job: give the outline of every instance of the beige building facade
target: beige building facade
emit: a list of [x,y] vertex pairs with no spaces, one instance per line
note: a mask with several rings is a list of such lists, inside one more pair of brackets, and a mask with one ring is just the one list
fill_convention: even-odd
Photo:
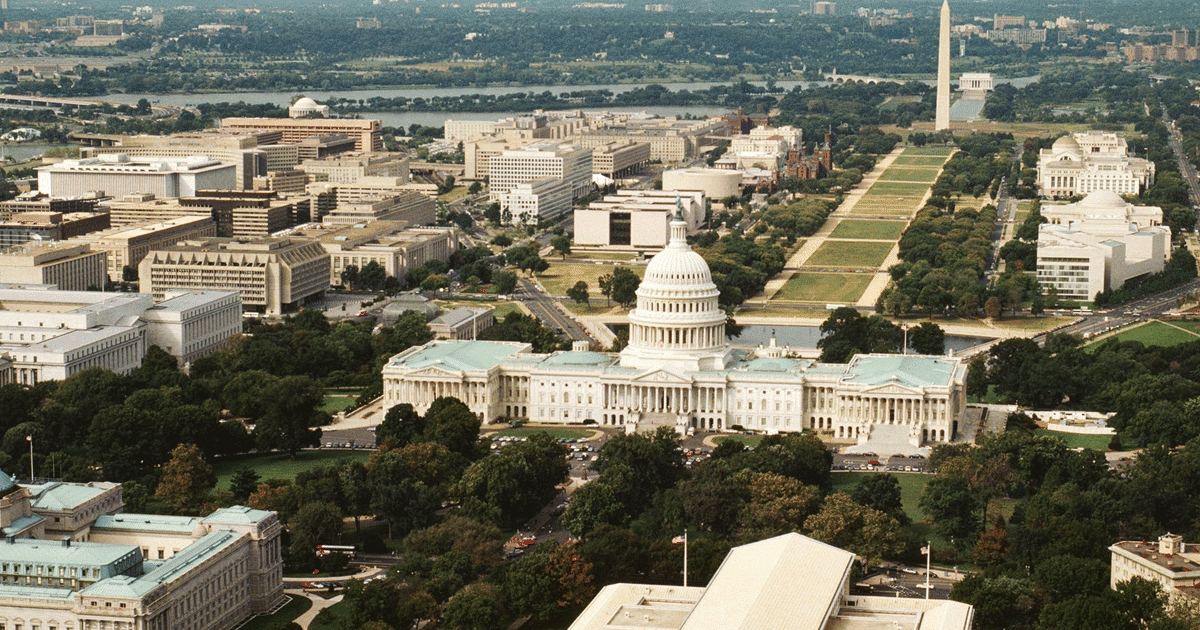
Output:
[[158,222],[114,228],[76,238],[72,241],[86,244],[93,250],[107,253],[107,272],[109,279],[115,282],[122,281],[125,268],[136,271],[141,261],[151,250],[173,245],[177,242],[217,236],[216,222],[205,216],[183,216]]
[[107,276],[107,254],[102,251],[93,251],[88,245],[62,242],[56,243],[34,241],[5,250],[0,250],[0,284],[53,285],[61,290],[84,291],[95,288],[104,288]]

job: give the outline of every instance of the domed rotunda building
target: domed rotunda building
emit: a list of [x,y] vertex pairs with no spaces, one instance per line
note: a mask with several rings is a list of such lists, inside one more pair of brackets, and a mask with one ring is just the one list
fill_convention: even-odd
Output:
[[383,370],[385,408],[407,402],[422,414],[437,397],[452,396],[464,402],[486,423],[512,418],[550,424],[619,426],[632,433],[669,425],[684,434],[692,429],[731,430],[736,427],[768,433],[814,430],[833,438],[866,441],[872,432],[886,426],[890,434],[904,436],[912,446],[952,440],[965,407],[966,364],[957,358],[907,355],[857,355],[847,364],[826,364],[796,356],[773,342],[767,347],[740,350],[725,343],[726,316],[718,304],[718,291],[707,262],[686,243],[686,223],[677,215],[671,224],[671,242],[649,261],[637,293],[636,307],[629,314],[629,343],[620,354],[592,352],[580,341],[573,350],[537,355],[527,343],[488,341],[434,341],[393,356]]
[[289,118],[300,118],[316,116],[325,117],[329,117],[330,107],[327,105],[319,104],[309,97],[301,97],[294,102],[289,108]]

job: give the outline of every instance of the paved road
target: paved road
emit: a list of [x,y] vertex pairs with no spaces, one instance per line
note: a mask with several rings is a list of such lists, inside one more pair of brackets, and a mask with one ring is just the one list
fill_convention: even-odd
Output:
[[1200,179],[1195,168],[1188,160],[1182,144],[1182,137],[1176,126],[1174,121],[1169,118],[1166,108],[1162,106],[1162,120],[1168,131],[1168,138],[1182,175],[1188,187],[1189,195],[1193,208],[1200,208]]
[[529,280],[521,278],[518,285],[520,290],[517,296],[535,317],[551,328],[565,335],[570,341],[586,341],[590,343],[594,340],[588,334],[572,317],[568,316],[556,299],[542,292],[540,288]]

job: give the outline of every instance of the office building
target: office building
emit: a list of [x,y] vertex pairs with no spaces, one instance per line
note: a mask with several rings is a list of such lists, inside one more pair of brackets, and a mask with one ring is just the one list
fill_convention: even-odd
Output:
[[213,217],[212,207],[190,205],[185,207],[179,198],[160,199],[151,193],[134,193],[104,202],[101,207],[108,211],[112,225],[119,227],[166,221],[182,217]]
[[330,273],[330,257],[318,243],[306,240],[276,237],[249,242],[218,238],[187,242],[152,252],[143,259],[139,269],[140,289],[162,301],[171,290],[231,290],[240,291],[243,309],[274,315],[297,309],[307,300],[322,297],[329,287]]
[[235,187],[235,165],[210,159],[203,156],[193,156],[182,160],[149,158],[133,158],[124,154],[106,154],[98,157],[67,161],[38,168],[38,189],[52,196],[77,196],[94,191],[102,191],[111,196],[122,196],[134,193],[151,193],[158,197],[185,197],[205,189],[231,189]]
[[614,143],[645,143],[651,146],[651,159],[673,164],[698,157],[704,146],[717,143],[711,137],[725,137],[729,135],[728,123],[722,118],[701,121],[649,117],[627,119],[621,123],[608,124],[571,136],[570,142],[589,148]]
[[1054,287],[1059,298],[1090,301],[1100,292],[1119,288],[1132,279],[1163,270],[1170,255],[1171,230],[1162,224],[1162,208],[1130,205],[1113,192],[1099,191],[1090,194],[1078,203],[1065,205],[1043,205],[1041,212],[1047,222],[1039,226],[1037,249],[1038,281],[1044,288]]
[[822,1],[820,0],[813,3],[813,15],[832,16],[836,15],[836,3],[834,2]]
[[0,251],[0,284],[52,285],[62,290],[81,291],[104,288],[107,277],[107,254],[101,251],[92,251],[88,245],[66,242],[31,241],[25,244]]
[[618,143],[614,142],[598,145],[593,148],[593,173],[600,174],[612,179],[623,177],[639,172],[651,159],[650,144],[632,142]]
[[0,221],[0,249],[21,245],[31,241],[59,241],[106,229],[111,226],[109,214],[105,212],[81,212],[64,214],[55,212],[24,212],[15,214],[9,219]]
[[172,293],[163,297],[172,298],[155,305],[150,295],[131,293],[112,293],[56,290],[45,286],[33,288],[0,288],[0,354],[7,354],[13,364],[15,382],[31,384],[49,380],[62,380],[84,369],[98,367],[125,374],[139,367],[149,345],[158,345],[185,365],[213,351],[240,333],[240,301],[231,292]]
[[1157,584],[1172,601],[1182,598],[1190,599],[1193,606],[1198,593],[1197,587],[1200,583],[1200,545],[1185,543],[1180,535],[1168,533],[1159,537],[1156,542],[1140,541],[1123,541],[1110,546],[1111,560],[1110,586],[1115,590],[1122,583],[1134,578],[1141,578]]
[[970,630],[975,612],[971,605],[949,600],[871,596],[851,594],[856,555],[797,533],[789,533],[732,548],[705,587],[621,583],[604,586],[567,630],[621,630],[634,627],[644,630],[757,630],[765,628],[784,628],[791,630]]
[[428,325],[436,339],[457,340],[474,340],[480,334],[493,326],[495,322],[492,308],[472,308],[463,306],[453,309],[436,317]]
[[300,164],[297,168],[312,176],[321,177],[321,181],[327,181],[334,184],[350,184],[367,177],[399,178],[406,182],[409,178],[409,156],[399,153],[377,153],[375,154],[357,154],[341,155],[318,160],[307,160]]
[[343,226],[366,223],[372,221],[403,221],[411,225],[428,225],[436,222],[436,202],[424,195],[414,192],[403,192],[387,197],[366,197],[356,201],[338,202],[336,206],[321,218],[322,223],[328,226]]
[[658,251],[668,244],[670,234],[670,223],[678,210],[686,225],[688,236],[696,233],[706,214],[706,200],[702,191],[646,190],[621,190],[574,212],[574,246],[578,248],[596,247],[603,248],[625,248],[643,251]]
[[[5,532],[21,531],[0,547],[0,569],[5,588],[0,593],[0,623],[15,630],[90,630],[109,629],[232,630],[253,615],[269,612],[284,602],[280,534],[283,529],[275,513],[236,506],[220,509],[203,518],[120,513],[123,504],[119,485],[52,482],[20,486],[9,476],[0,472],[0,490],[6,502],[0,520]],[[68,518],[76,525],[70,529],[54,530],[51,521]],[[76,534],[58,536],[68,530]]]
[[407,222],[382,220],[363,224],[333,227],[319,226],[296,231],[295,236],[316,239],[330,256],[330,285],[342,286],[342,273],[351,266],[361,269],[371,261],[383,267],[387,276],[403,279],[407,272],[432,260],[448,261],[450,257],[460,246],[460,234],[457,229],[449,227],[411,227]]
[[[161,136],[141,135],[103,136],[86,135],[81,140],[97,142],[102,146],[82,148],[81,153],[84,158],[115,154],[123,154],[131,157],[163,160],[167,159],[182,160],[198,155],[234,165],[235,184],[229,188],[249,189],[254,178],[269,170],[268,157],[260,145],[278,142],[279,133],[198,131]],[[289,166],[296,165],[294,160]]]
[[1000,30],[1008,28],[1021,28],[1025,26],[1026,21],[1024,16],[1003,16],[998,14],[994,14],[993,23],[993,28],[996,30]]
[[308,181],[307,173],[297,170],[269,170],[265,175],[253,178],[253,191],[271,191],[281,195],[294,196],[304,196]]
[[383,152],[382,127],[380,120],[309,118],[241,118],[234,117],[221,119],[221,130],[269,130],[282,132],[282,142],[290,144],[298,143],[310,137],[334,134],[344,134],[355,140],[355,150],[361,152]]
[[489,191],[492,201],[502,201],[502,197],[517,185],[548,177],[557,178],[567,182],[573,198],[579,198],[589,193],[592,187],[592,150],[569,144],[541,142],[529,144],[519,150],[505,151],[490,159],[489,169],[490,173]]
[[93,251],[107,253],[107,277],[114,282],[121,282],[126,275],[135,273],[141,261],[150,250],[172,245],[181,241],[217,236],[216,224],[207,216],[184,216],[159,222],[117,227],[75,238],[73,242],[84,243]]
[[556,221],[571,212],[574,198],[570,183],[566,180],[556,177],[547,176],[527,182],[517,184],[499,196],[503,223],[518,226],[535,226]]
[[464,402],[485,424],[504,417],[559,424],[594,423],[638,432],[668,426],[682,433],[691,428],[726,430],[735,425],[766,433],[813,430],[841,439],[868,440],[872,432],[899,433],[914,446],[952,440],[965,407],[966,363],[956,358],[906,355],[857,355],[847,364],[825,364],[788,357],[785,349],[774,345],[747,352],[725,345],[726,316],[717,304],[718,292],[707,262],[686,243],[687,225],[680,216],[671,221],[671,242],[649,262],[637,293],[637,306],[629,315],[629,344],[619,355],[588,351],[584,349],[535,355],[526,343],[482,341],[436,341],[396,354],[383,368],[383,406],[409,403],[422,414],[437,397],[453,396]]
[[27,212],[55,213],[64,215],[78,213],[94,212],[100,200],[93,194],[76,197],[52,197],[41,191],[30,191],[19,194],[13,199],[0,202],[0,220],[8,220],[14,215]]
[[1128,143],[1122,134],[1102,131],[1087,131],[1064,136],[1055,141],[1051,148],[1040,150],[1038,158],[1038,182],[1041,195],[1048,198],[1062,198],[1088,194],[1095,191],[1108,191],[1119,194],[1137,195],[1154,184],[1155,166],[1150,160],[1128,156]]

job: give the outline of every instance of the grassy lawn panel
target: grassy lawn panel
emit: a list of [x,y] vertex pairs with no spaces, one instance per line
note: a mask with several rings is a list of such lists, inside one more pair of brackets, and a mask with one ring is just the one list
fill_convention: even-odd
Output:
[[1046,435],[1063,439],[1065,441],[1068,448],[1083,448],[1103,452],[1107,451],[1108,446],[1112,439],[1112,435],[1095,435],[1077,434],[1053,431],[1042,429],[1038,429],[1034,431],[1041,435]]
[[893,196],[914,197],[922,197],[930,187],[927,184],[878,181],[872,185],[866,196],[889,195]]
[[273,614],[254,617],[239,627],[239,630],[270,630],[274,628],[281,628],[309,610],[314,603],[306,597],[287,595],[291,600]]
[[900,157],[919,156],[932,156],[949,157],[954,149],[941,147],[906,147]]
[[[902,502],[905,511],[914,522],[921,522],[930,518],[928,514],[919,508],[919,502],[921,493],[932,476],[927,474],[905,473],[886,473],[893,474],[898,480],[900,485]],[[834,492],[841,491],[848,493],[866,476],[881,474],[873,472],[835,472],[831,474],[832,482],[832,488]]]
[[354,403],[358,396],[357,393],[338,393],[334,394],[325,394],[321,410],[332,415],[349,407]]
[[371,451],[361,450],[306,450],[298,452],[295,459],[289,459],[288,453],[274,453],[262,455],[238,456],[219,459],[212,465],[217,478],[217,487],[228,489],[230,481],[237,470],[245,466],[257,472],[262,480],[271,479],[293,480],[299,473],[321,467],[333,465],[344,460],[360,461],[366,463]]
[[[565,296],[567,290],[581,280],[587,283],[590,292],[603,302],[598,280],[601,276],[612,273],[617,265],[562,262],[561,260],[550,260],[550,268],[537,275],[538,279],[550,294],[556,296]],[[631,270],[640,277],[644,274],[645,267],[641,265],[629,265],[624,267]]]
[[333,605],[320,611],[309,626],[309,630],[341,630],[346,627],[348,622],[345,618],[347,611],[347,605],[345,601],[341,601]]
[[946,158],[939,156],[912,156],[905,154],[898,157],[892,162],[892,166],[916,166],[939,167],[946,162]]
[[804,267],[838,267],[861,268],[877,268],[882,264],[888,253],[895,245],[891,243],[871,242],[827,241],[805,262]]
[[1195,333],[1200,336],[1200,321],[1182,320],[1167,321],[1167,323]]
[[[584,251],[580,252],[574,252],[568,255],[566,260],[579,261],[594,260],[617,261],[631,261],[636,258],[636,254],[627,252],[605,252]],[[557,258],[561,261],[561,255]]]
[[492,437],[506,436],[527,437],[541,433],[545,433],[556,439],[562,438],[569,439],[578,439],[587,438],[592,432],[588,430],[551,427],[520,427],[506,429],[493,433]]
[[1128,329],[1088,345],[1087,349],[1093,350],[1109,339],[1115,338],[1123,342],[1128,341],[1138,341],[1147,346],[1171,346],[1200,340],[1200,335],[1165,322],[1152,321]]
[[861,239],[898,240],[907,225],[901,221],[878,221],[856,220],[843,220],[838,224],[830,235],[830,238]]
[[[823,321],[829,317],[830,311],[825,309],[809,308],[791,308],[773,307],[763,308],[741,307],[735,313],[735,318],[742,323],[746,323],[757,318],[786,319],[806,319]],[[741,322],[744,318],[748,322]]]
[[730,441],[740,442],[748,448],[755,448],[763,440],[762,436],[730,435],[726,435],[713,438],[714,443],[720,444],[721,442]]
[[938,173],[937,168],[898,168],[893,165],[880,175],[878,182],[904,181],[902,182],[926,182],[931,184],[936,180]]
[[872,274],[795,273],[773,297],[772,300],[836,303],[856,302],[866,289],[874,277]]

